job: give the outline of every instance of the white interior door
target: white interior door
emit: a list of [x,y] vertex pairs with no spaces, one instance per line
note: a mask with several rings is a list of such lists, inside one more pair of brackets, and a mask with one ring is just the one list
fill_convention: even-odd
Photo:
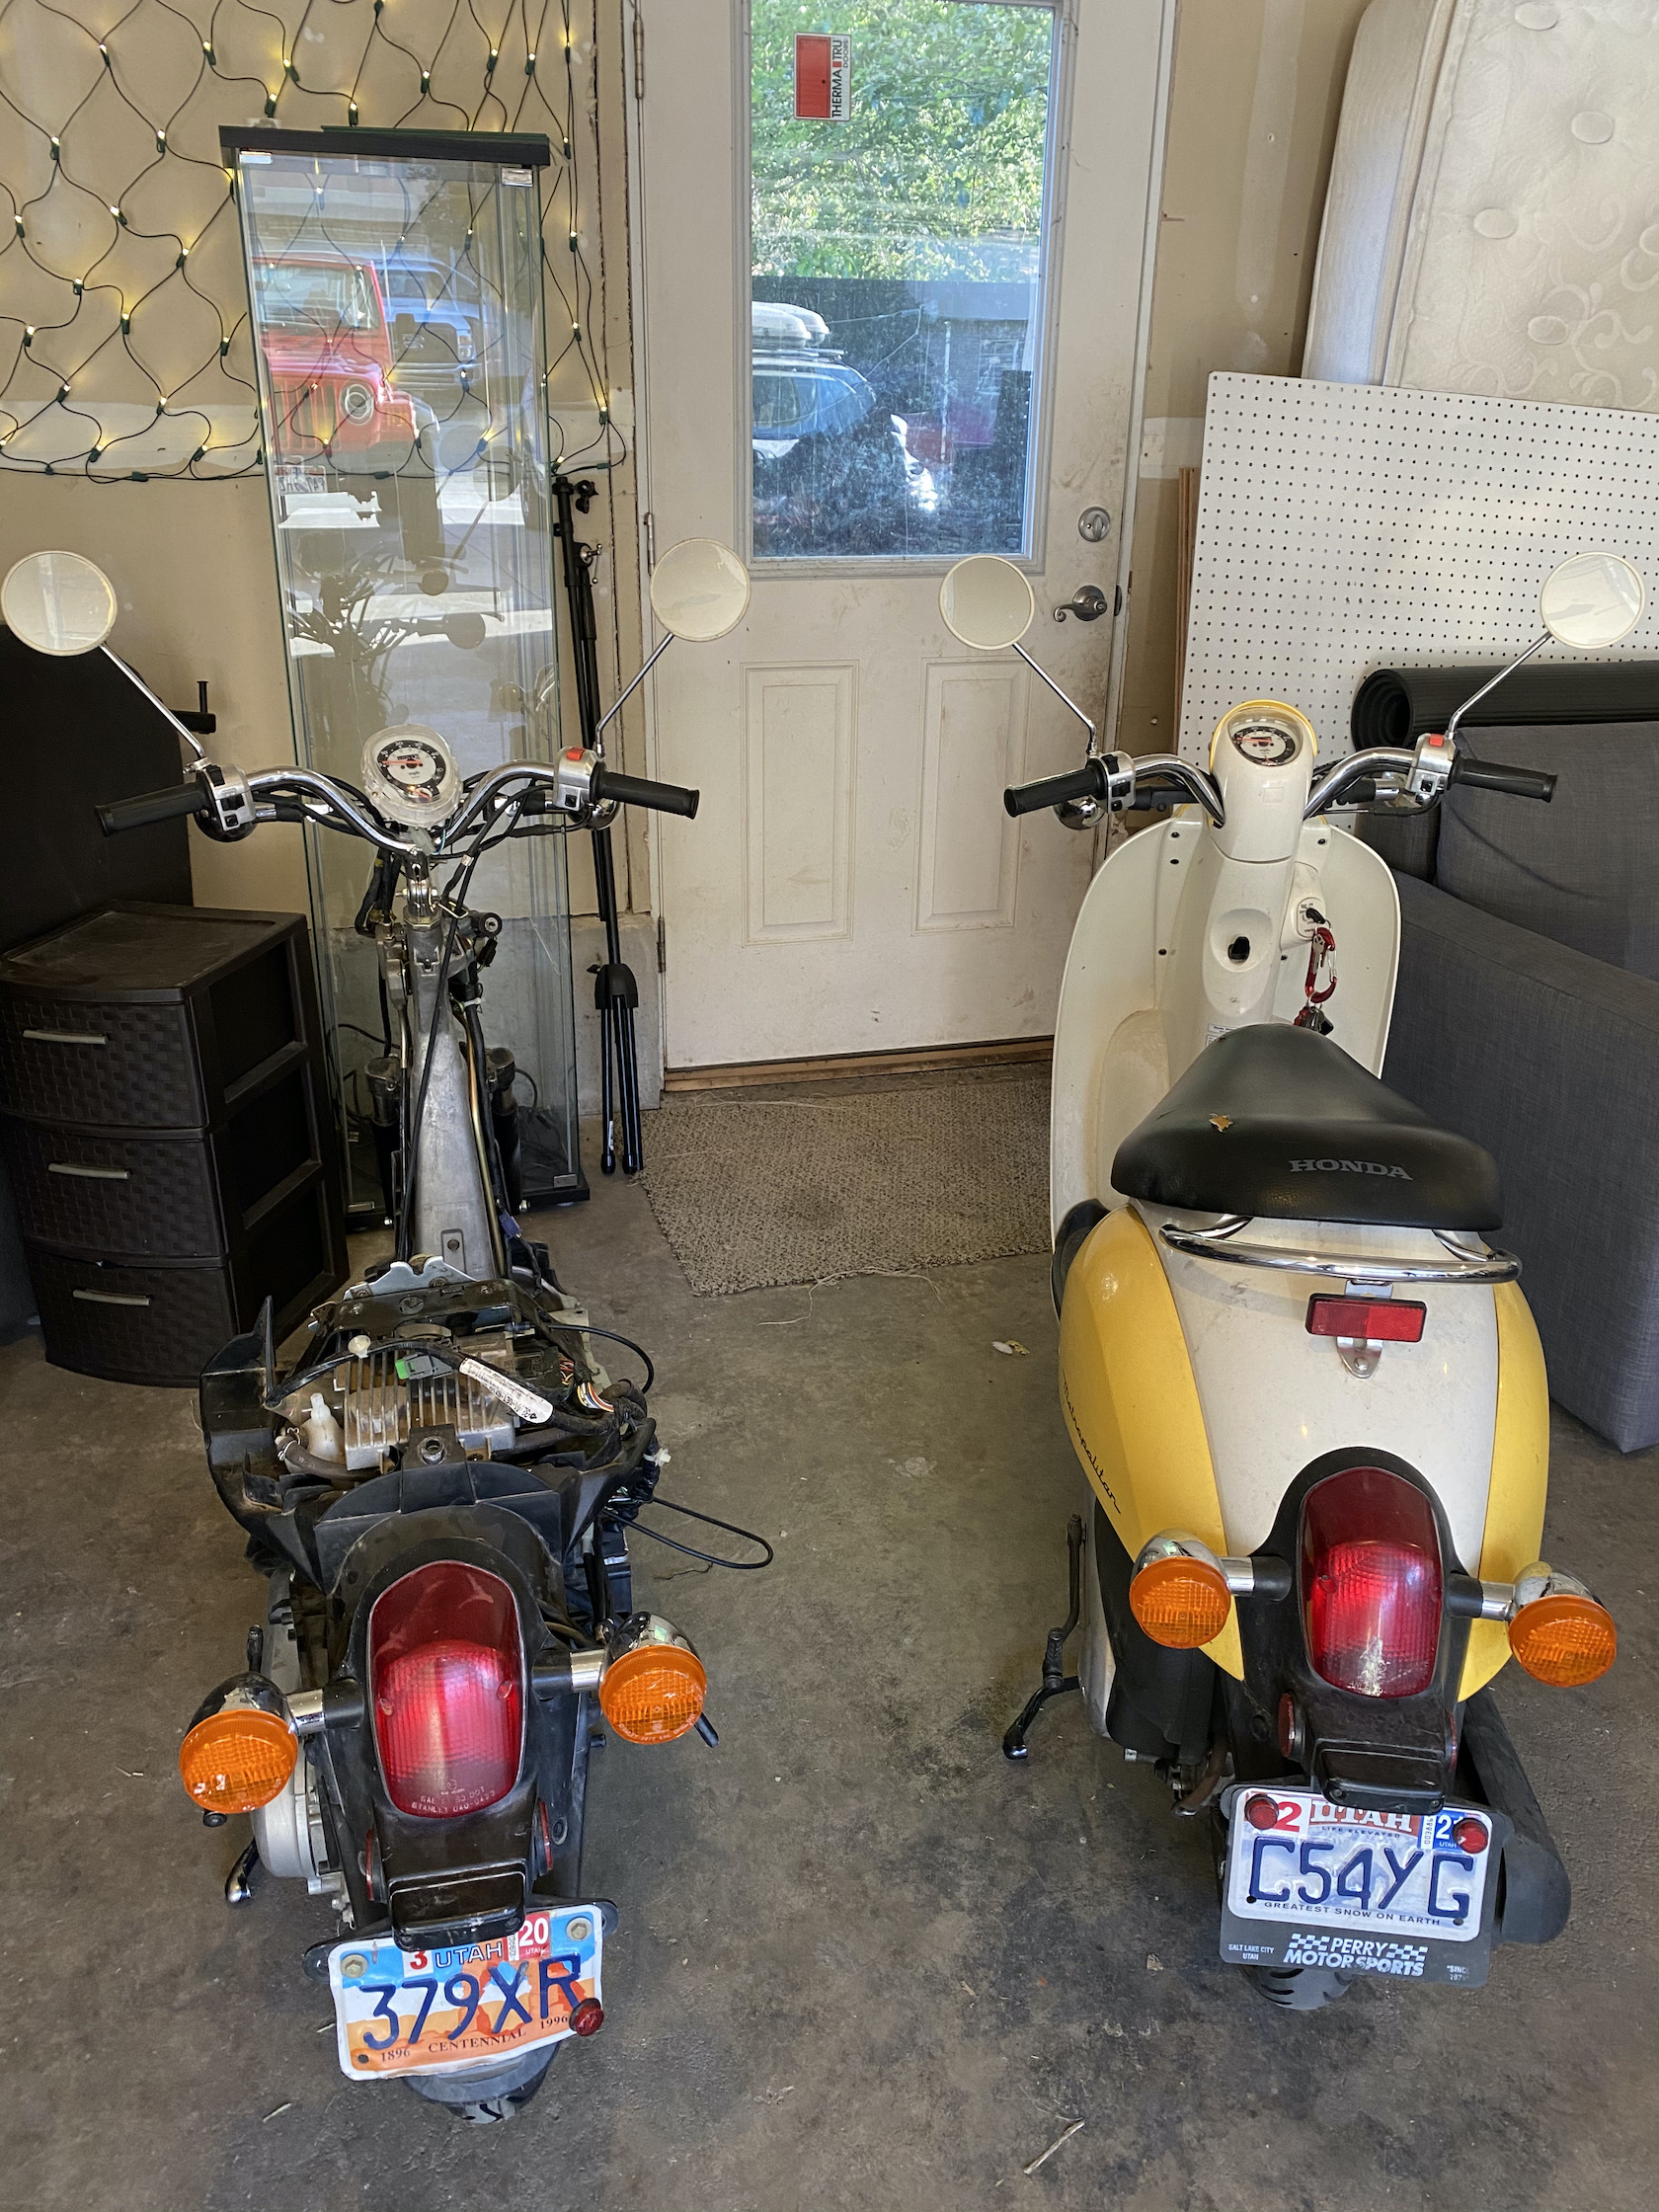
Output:
[[[1150,228],[1173,0],[834,0],[811,40],[797,0],[644,0],[646,87],[642,116],[644,437],[650,549],[705,534],[736,544],[754,571],[745,625],[714,646],[675,645],[652,675],[656,773],[702,788],[698,820],[663,824],[657,899],[666,922],[666,1055],[670,1068],[1049,1035],[1070,929],[1091,870],[1093,841],[1041,815],[1011,823],[1000,805],[1004,784],[1074,764],[1084,731],[1013,657],[971,656],[942,626],[938,580],[960,554],[1002,550],[1031,573],[1039,609],[1027,643],[1108,737],[1117,587],[1125,579]],[[1090,584],[1105,593],[1103,617],[1056,622],[1053,610]]]

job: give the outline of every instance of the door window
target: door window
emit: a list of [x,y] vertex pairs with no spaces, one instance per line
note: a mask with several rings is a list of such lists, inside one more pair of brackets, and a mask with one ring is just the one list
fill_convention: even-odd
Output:
[[824,25],[796,0],[751,0],[750,242],[752,545],[756,558],[953,558],[971,551],[1031,551],[1035,438],[1039,417],[1051,129],[1059,49],[1058,12],[1049,0],[835,0]]

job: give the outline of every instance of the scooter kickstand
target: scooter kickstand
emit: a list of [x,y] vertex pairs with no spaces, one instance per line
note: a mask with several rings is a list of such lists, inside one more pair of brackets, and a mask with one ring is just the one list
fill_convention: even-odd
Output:
[[1046,1700],[1079,1689],[1079,1677],[1064,1673],[1064,1647],[1080,1619],[1081,1557],[1084,1533],[1081,1518],[1072,1515],[1067,1524],[1069,1611],[1066,1621],[1049,1632],[1040,1686],[1007,1730],[1002,1741],[1003,1756],[1012,1763],[1029,1758],[1028,1732]]
[[237,1908],[251,1903],[254,1895],[254,1878],[260,1863],[257,1842],[251,1840],[238,1857],[226,1878],[224,1886],[225,1901],[228,1907]]

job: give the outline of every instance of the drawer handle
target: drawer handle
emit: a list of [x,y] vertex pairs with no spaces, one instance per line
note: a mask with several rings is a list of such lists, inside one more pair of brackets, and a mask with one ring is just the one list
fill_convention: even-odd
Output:
[[102,1047],[108,1044],[108,1038],[105,1034],[59,1030],[25,1028],[22,1033],[24,1040],[66,1045],[76,1045]]
[[130,1180],[130,1172],[124,1169],[52,1160],[47,1163],[48,1172],[61,1175],[87,1179],[114,1180]]
[[128,1307],[148,1307],[152,1302],[148,1296],[115,1294],[77,1288],[72,1291],[72,1297],[77,1301]]

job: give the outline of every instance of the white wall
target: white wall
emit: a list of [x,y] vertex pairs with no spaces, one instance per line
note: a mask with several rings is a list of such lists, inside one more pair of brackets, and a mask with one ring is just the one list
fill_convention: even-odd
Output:
[[1146,423],[1136,515],[1128,658],[1117,743],[1137,753],[1174,749],[1178,473],[1198,463],[1208,377],[1219,369],[1293,376],[1300,370],[1314,259],[1349,54],[1367,0],[1182,0],[1171,102],[1145,401]]

